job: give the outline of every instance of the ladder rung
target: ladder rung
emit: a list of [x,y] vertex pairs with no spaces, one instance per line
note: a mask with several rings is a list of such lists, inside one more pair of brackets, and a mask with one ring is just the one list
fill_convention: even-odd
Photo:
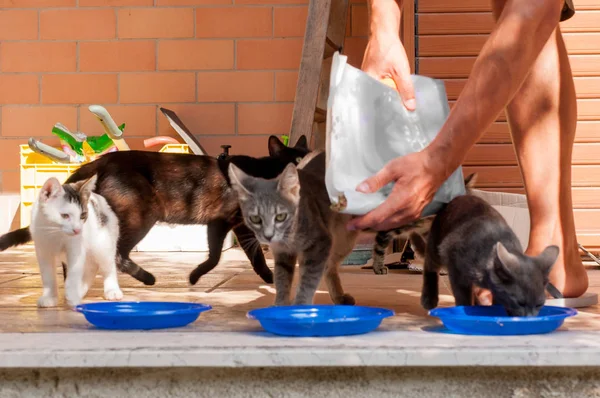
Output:
[[339,51],[341,53],[343,49],[343,46],[338,44],[333,41],[328,37],[327,38],[326,36],[325,41],[327,45],[324,52],[324,59],[326,59],[332,56],[335,52]]
[[327,112],[327,111],[321,108],[317,107],[315,110],[314,121],[317,123],[322,123],[326,122]]

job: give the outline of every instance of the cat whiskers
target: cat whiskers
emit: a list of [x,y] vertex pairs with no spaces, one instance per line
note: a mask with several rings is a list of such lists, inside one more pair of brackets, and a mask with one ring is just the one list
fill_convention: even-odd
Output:
[[55,235],[62,234],[63,232],[61,228],[62,227],[44,226],[38,226],[37,229],[38,230],[45,233],[47,235]]

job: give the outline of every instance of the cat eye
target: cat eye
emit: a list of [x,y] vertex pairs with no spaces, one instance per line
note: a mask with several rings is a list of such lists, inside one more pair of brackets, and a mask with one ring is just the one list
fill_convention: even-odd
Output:
[[300,163],[302,159],[301,157],[297,157],[296,159],[296,163]]
[[68,220],[70,218],[69,214],[61,214],[61,217],[66,220]]
[[81,220],[85,220],[87,217],[87,213],[82,213],[80,217]]
[[283,222],[287,217],[287,213],[280,213],[275,216],[275,220],[278,222]]
[[256,215],[253,215],[249,217],[250,221],[255,224],[260,224],[262,220],[261,221],[261,217]]

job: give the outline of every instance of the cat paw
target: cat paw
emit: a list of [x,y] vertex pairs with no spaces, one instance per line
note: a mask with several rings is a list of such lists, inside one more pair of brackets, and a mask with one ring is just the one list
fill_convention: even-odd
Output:
[[80,304],[82,300],[82,296],[83,295],[78,292],[76,293],[72,291],[66,290],[65,293],[65,300],[67,305],[72,308]]
[[119,289],[112,289],[104,292],[104,296],[106,300],[111,301],[118,301],[122,299],[123,298],[123,294],[121,290]]
[[421,299],[421,304],[424,309],[429,310],[436,308],[438,304],[438,299],[439,298],[435,297],[422,296]]
[[66,297],[66,301],[67,305],[71,308],[73,308],[80,304],[81,303],[81,299],[78,297]]
[[339,301],[338,305],[355,305],[356,302],[352,295],[347,294],[344,294]]
[[58,303],[58,297],[54,296],[42,296],[38,299],[37,303],[37,307],[43,308],[56,307]]
[[388,267],[384,266],[380,266],[382,267],[376,267],[378,268],[373,267],[373,270],[375,274],[379,275],[383,275],[388,274]]

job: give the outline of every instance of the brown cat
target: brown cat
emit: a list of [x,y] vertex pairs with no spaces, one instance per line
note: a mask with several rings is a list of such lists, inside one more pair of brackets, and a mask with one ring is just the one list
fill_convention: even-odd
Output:
[[[301,137],[294,147],[287,147],[274,135],[268,139],[270,157],[256,158],[239,155],[223,159],[189,154],[177,154],[142,151],[124,151],[109,153],[79,168],[67,180],[65,184],[86,180],[97,173],[96,193],[104,197],[119,219],[119,237],[116,260],[118,268],[147,285],[155,284],[155,277],[130,259],[130,252],[146,235],[156,222],[179,224],[205,224],[208,230],[209,257],[189,275],[190,284],[195,284],[201,276],[213,269],[219,262],[224,239],[232,228],[256,273],[267,283],[273,283],[273,274],[266,264],[264,255],[253,233],[243,224],[236,196],[229,184],[227,173],[229,164],[235,164],[251,175],[274,178],[290,163],[296,163],[309,152],[305,136]],[[0,236],[0,252],[9,247],[27,243],[32,239],[27,227]]]

